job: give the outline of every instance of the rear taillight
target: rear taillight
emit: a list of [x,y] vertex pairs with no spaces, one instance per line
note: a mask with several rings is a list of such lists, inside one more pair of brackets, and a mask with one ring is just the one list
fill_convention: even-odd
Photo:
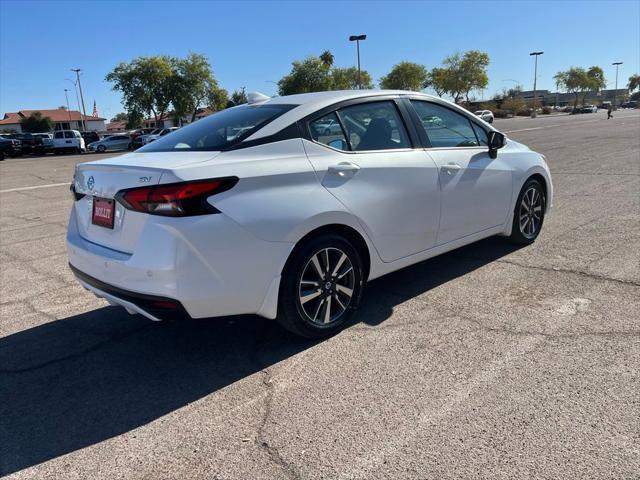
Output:
[[238,177],[221,178],[175,183],[128,189],[119,191],[114,197],[125,207],[130,210],[156,215],[178,217],[218,213],[219,211],[208,203],[207,199],[211,196],[230,189],[237,183]]

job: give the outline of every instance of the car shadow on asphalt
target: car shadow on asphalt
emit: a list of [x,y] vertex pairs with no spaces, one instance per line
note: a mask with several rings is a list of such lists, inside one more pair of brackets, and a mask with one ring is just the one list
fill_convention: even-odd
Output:
[[[253,316],[245,316],[183,322],[153,323],[140,316],[129,316],[122,308],[107,307],[51,322],[0,339],[0,477],[128,432],[313,346],[320,342],[300,339],[281,330],[275,322]],[[381,324],[392,314],[394,306],[478,268],[516,250],[502,239],[489,239],[389,275],[371,283],[363,303],[361,321],[372,326]]]

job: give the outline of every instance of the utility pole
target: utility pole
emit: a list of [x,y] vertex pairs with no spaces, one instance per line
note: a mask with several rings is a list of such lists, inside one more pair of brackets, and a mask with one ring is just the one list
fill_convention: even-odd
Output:
[[68,78],[64,79],[66,80],[73,84],[76,98],[76,102],[79,114],[81,109],[80,102],[78,92],[77,83],[72,80]]
[[363,34],[361,35],[352,35],[349,37],[349,41],[356,41],[357,49],[357,60],[358,76],[357,80],[358,84],[358,89],[362,89],[361,78],[360,55],[359,46],[359,42],[362,41],[366,40],[367,36]]
[[82,113],[83,119],[82,117],[83,130],[87,132],[85,117],[86,117],[86,113],[82,90],[79,73],[79,72],[83,70],[76,68],[78,69],[72,69],[70,70],[76,73],[77,81],[77,83],[79,87],[80,93],[80,97],[82,104]]
[[616,68],[616,78],[615,83],[614,98],[613,109],[617,111],[617,96],[618,76],[618,71],[619,65],[623,64],[623,62],[616,62],[612,63]]
[[541,52],[532,52],[531,51],[530,56],[535,56],[534,79],[533,103],[532,107],[531,118],[536,118],[537,114],[536,113],[536,100],[537,78],[537,68],[538,56],[543,54],[545,52],[539,51]]
[[69,104],[68,95],[68,89],[65,88],[64,90],[65,94],[67,109],[69,118],[69,128],[71,128],[71,116]]

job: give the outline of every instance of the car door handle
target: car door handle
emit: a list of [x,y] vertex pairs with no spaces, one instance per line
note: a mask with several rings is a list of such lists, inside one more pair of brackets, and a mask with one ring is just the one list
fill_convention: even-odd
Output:
[[347,172],[356,172],[360,170],[360,166],[356,164],[349,162],[341,162],[340,164],[334,165],[328,167],[328,172],[337,174],[343,176]]
[[454,163],[450,163],[450,164],[443,165],[441,168],[442,170],[447,172],[447,173],[451,174],[458,171],[462,169],[463,168],[459,165]]

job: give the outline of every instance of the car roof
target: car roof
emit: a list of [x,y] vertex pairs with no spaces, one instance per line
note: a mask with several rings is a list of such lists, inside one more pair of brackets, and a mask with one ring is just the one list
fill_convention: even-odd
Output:
[[[257,139],[274,134],[289,125],[321,109],[346,100],[384,96],[404,96],[408,95],[422,97],[442,103],[451,104],[437,97],[419,92],[402,90],[383,90],[372,89],[368,90],[351,90],[316,92],[275,97],[254,104],[259,105],[292,105],[296,107],[283,114],[274,121],[266,125],[249,137],[245,141]],[[242,106],[232,108],[241,108]]]

